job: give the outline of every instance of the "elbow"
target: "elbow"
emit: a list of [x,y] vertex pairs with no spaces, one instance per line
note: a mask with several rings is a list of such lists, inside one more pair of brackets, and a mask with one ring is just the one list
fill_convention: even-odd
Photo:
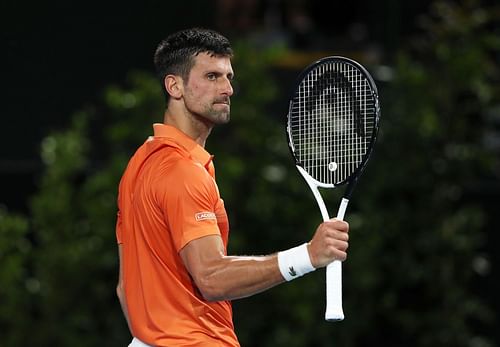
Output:
[[200,276],[195,279],[195,284],[203,298],[205,300],[209,302],[214,302],[219,301],[228,300],[227,294],[220,284],[220,282],[215,280],[210,276]]

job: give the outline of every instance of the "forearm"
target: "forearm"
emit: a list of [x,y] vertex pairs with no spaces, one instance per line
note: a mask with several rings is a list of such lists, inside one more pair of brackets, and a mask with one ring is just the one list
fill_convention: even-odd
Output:
[[198,277],[198,281],[197,285],[204,296],[208,301],[231,300],[245,297],[259,293],[279,284],[285,281],[280,272],[276,255],[269,256],[224,256],[207,264],[203,271]]
[[244,297],[261,292],[285,281],[279,270],[277,255],[259,256],[226,256],[222,242],[219,236],[207,236],[191,242],[181,250],[180,255],[195,284],[205,299],[211,301],[230,300]]

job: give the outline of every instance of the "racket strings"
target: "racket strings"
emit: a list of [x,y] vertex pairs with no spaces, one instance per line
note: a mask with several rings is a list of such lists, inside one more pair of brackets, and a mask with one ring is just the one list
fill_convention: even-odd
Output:
[[289,119],[289,131],[296,159],[309,174],[318,181],[325,184],[337,184],[344,181],[356,171],[362,164],[371,144],[372,135],[376,124],[376,105],[371,86],[365,75],[353,65],[343,62],[330,62],[320,65],[309,72],[300,84],[292,101]]

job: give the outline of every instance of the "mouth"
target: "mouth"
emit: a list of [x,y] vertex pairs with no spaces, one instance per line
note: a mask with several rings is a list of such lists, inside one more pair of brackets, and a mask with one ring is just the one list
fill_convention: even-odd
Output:
[[225,98],[221,99],[216,99],[214,102],[214,104],[218,104],[230,106],[230,99],[228,98]]

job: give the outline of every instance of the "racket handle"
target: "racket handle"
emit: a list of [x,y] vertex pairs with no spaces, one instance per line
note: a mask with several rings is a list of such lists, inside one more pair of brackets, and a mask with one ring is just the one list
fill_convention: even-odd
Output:
[[344,319],[344,315],[342,307],[342,265],[341,261],[336,260],[328,265],[326,271],[326,304],[325,321],[339,321]]
[[[339,321],[344,319],[344,315],[342,305],[342,262],[337,260],[328,265],[326,271],[326,305],[325,320],[330,321]],[[336,218],[343,221],[349,200],[343,197]]]

